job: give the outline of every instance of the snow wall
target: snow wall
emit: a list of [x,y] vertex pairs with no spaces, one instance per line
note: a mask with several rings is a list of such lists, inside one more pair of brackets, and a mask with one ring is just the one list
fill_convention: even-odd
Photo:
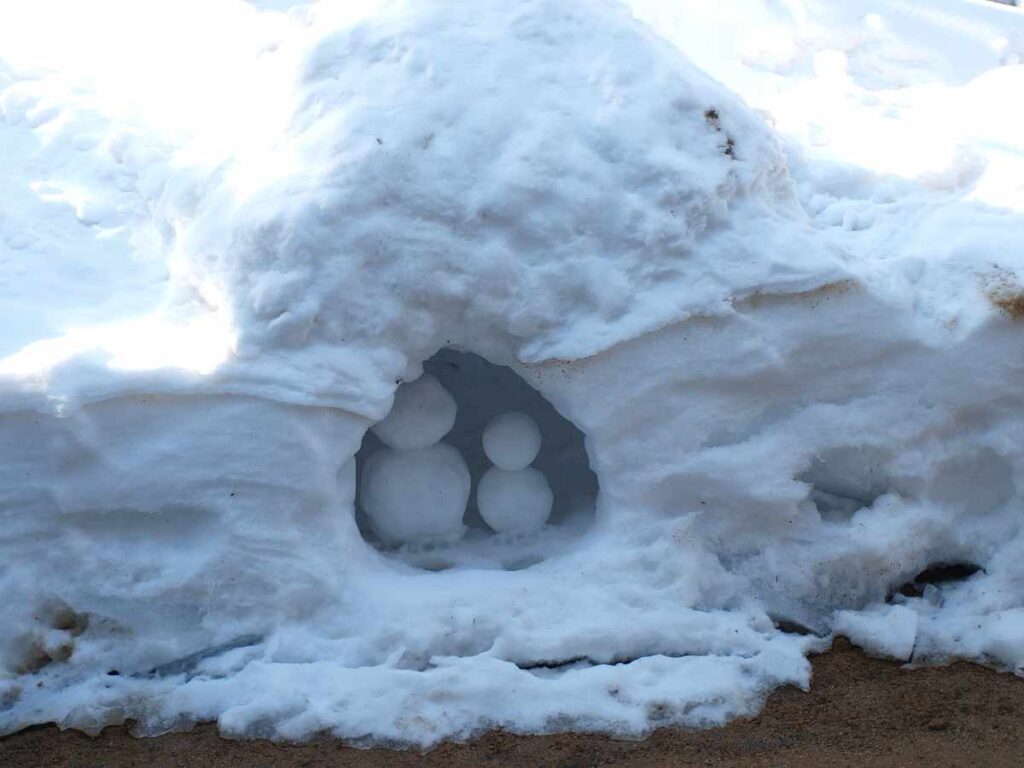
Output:
[[[811,684],[806,654],[842,631],[876,653],[917,663],[963,657],[1018,671],[1024,663],[1024,425],[1021,214],[972,208],[991,236],[951,226],[934,236],[935,261],[875,260],[819,225],[790,174],[783,145],[763,118],[618,4],[596,0],[490,0],[470,6],[437,2],[321,5],[287,13],[232,4],[177,9],[186,19],[215,18],[238,34],[195,40],[196,55],[163,81],[145,67],[175,42],[124,43],[83,85],[33,71],[10,38],[2,72],[4,180],[5,337],[0,369],[0,586],[0,726],[6,733],[42,721],[89,730],[130,719],[146,734],[215,718],[226,735],[300,739],[327,732],[359,742],[427,745],[497,726],[517,733],[587,728],[634,736],[666,723],[699,727],[754,713],[774,686]],[[587,525],[568,529],[551,551],[521,563],[457,561],[433,570],[375,546],[356,523],[356,457],[370,426],[387,416],[394,393],[442,349],[474,355],[515,375],[579,432],[598,490]],[[938,227],[921,204],[916,231]],[[930,311],[956,299],[956,319]],[[138,56],[138,72],[127,72],[118,55]],[[125,86],[134,73],[159,92]]]

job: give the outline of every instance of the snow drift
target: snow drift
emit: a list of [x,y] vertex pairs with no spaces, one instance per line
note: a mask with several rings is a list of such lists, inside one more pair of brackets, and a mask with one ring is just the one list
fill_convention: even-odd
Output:
[[[975,24],[955,45],[962,81],[909,82],[901,4],[874,2],[865,18],[811,8],[798,20],[751,1],[743,20],[706,20],[733,31],[771,15],[791,51],[701,63],[756,102],[766,77],[794,85],[776,103],[784,135],[687,58],[686,6],[634,9],[601,0],[491,0],[468,7],[440,2],[326,3],[285,12],[233,3],[174,5],[172,30],[120,6],[137,37],[107,40],[106,58],[69,47],[23,45],[46,28],[46,12],[2,11],[0,153],[12,172],[0,183],[4,328],[0,365],[0,583],[3,587],[1,729],[48,721],[89,730],[132,718],[145,734],[216,718],[225,734],[300,739],[325,731],[356,741],[427,745],[494,726],[527,733],[579,727],[636,735],[662,724],[706,725],[755,711],[773,686],[810,684],[806,654],[839,630],[878,653],[919,663],[963,656],[1017,671],[1024,666],[1022,494],[1024,475],[1023,191],[986,161],[1019,153],[1021,137],[1005,119],[976,141],[942,132],[958,150],[949,165],[896,175],[815,153],[855,142],[821,115],[806,142],[786,98],[829,79],[836,120],[876,107],[927,116],[936,89],[999,114],[988,88],[1020,86],[1024,23],[1013,9],[944,2],[918,28],[937,35],[958,12]],[[501,557],[482,556],[470,539],[430,543],[444,565],[427,567],[418,552],[378,541],[357,520],[357,456],[370,428],[388,416],[398,386],[458,353],[503,368],[493,379],[455,376],[449,388],[474,424],[517,409],[517,381],[537,394],[540,431],[565,429],[566,462],[550,460],[555,509],[544,533],[498,536]],[[598,488],[579,495],[581,525],[564,523],[565,488]],[[885,65],[856,67],[865,46]],[[104,22],[78,20],[98,36]]]

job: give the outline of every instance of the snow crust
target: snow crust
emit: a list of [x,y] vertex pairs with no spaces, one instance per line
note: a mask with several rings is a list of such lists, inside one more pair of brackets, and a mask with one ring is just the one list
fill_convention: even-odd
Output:
[[[755,712],[774,685],[810,685],[806,653],[842,631],[873,652],[919,663],[965,657],[1019,672],[1024,668],[1024,392],[1024,119],[1024,13],[975,0],[727,3],[587,0],[220,3],[9,3],[0,8],[0,508],[0,730],[46,722],[90,730],[131,717],[148,734],[215,718],[224,733],[300,740],[325,731],[361,743],[428,745],[498,726],[517,733],[587,728],[637,736],[663,724],[708,725]],[[364,541],[355,522],[356,453],[371,426],[380,432],[400,389],[442,347],[466,350],[510,368],[582,431],[600,490],[590,528],[565,527],[566,546],[530,567],[465,566],[434,572],[391,558]],[[410,493],[385,506],[400,514]]]

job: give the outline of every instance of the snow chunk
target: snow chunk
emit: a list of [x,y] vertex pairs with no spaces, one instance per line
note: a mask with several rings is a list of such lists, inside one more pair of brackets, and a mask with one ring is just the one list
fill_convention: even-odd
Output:
[[873,655],[907,661],[912,657],[917,636],[918,614],[910,608],[899,605],[887,605],[863,611],[841,611],[837,613],[834,626],[834,633],[848,637],[854,643]]

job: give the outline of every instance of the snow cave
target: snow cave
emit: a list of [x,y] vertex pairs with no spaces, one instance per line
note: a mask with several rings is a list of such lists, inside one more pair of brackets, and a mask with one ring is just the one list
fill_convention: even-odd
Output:
[[[456,567],[490,567],[518,571],[561,551],[585,533],[593,521],[599,483],[587,457],[584,434],[536,390],[507,366],[495,365],[477,354],[444,348],[423,364],[424,375],[399,385],[391,413],[367,431],[357,458],[356,520],[364,540],[388,555],[429,571]],[[374,519],[373,499],[367,504],[368,476],[380,479],[383,507],[392,504],[390,524]]]

